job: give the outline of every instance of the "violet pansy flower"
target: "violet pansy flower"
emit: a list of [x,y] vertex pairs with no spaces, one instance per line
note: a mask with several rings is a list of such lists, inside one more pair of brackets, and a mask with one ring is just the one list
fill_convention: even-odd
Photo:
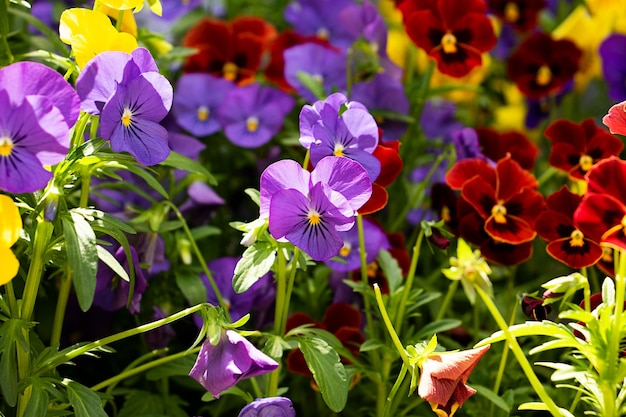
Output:
[[216,398],[224,391],[234,386],[241,380],[261,375],[272,371],[278,368],[279,364],[259,350],[240,334],[232,330],[224,330],[221,335],[217,345],[213,346],[207,338],[202,345],[196,361],[189,375],[201,384]]
[[283,397],[269,397],[265,398],[258,398],[244,407],[239,413],[238,417],[295,417],[296,415],[292,402],[289,398]]
[[279,132],[282,127],[285,117],[293,108],[295,101],[292,97],[277,89],[256,83],[243,87],[239,87],[228,92],[220,106],[218,114],[218,118],[224,130],[226,137],[235,145],[246,148],[255,148],[265,144],[275,135]]
[[602,59],[602,71],[609,88],[609,97],[614,101],[618,102],[626,100],[626,64],[624,63],[626,58],[626,35],[620,34],[612,34],[603,41],[599,48],[599,52]]
[[328,41],[334,45],[343,48],[347,48],[358,38],[353,33],[340,22],[340,14],[345,8],[354,4],[353,0],[296,0],[288,5],[285,9],[284,16],[286,21],[290,23],[299,34],[306,36],[317,36]]
[[[339,256],[344,262],[329,260],[325,262],[332,270],[342,272],[348,272],[359,268],[360,264],[360,250],[358,228],[356,224],[348,231],[339,232],[339,236],[343,241],[343,245],[339,252]],[[381,249],[388,249],[391,247],[388,239],[382,228],[364,218],[363,225],[365,240],[366,263],[369,264],[376,259]]]
[[192,134],[198,136],[205,136],[218,132],[221,128],[217,115],[218,109],[227,92],[234,88],[235,84],[223,78],[206,73],[190,73],[182,75],[178,81],[174,95],[173,108],[173,113],[178,124]]
[[168,137],[167,130],[158,123],[168,114],[172,103],[173,91],[169,81],[159,73],[156,64],[147,50],[140,48],[130,54],[119,52],[105,52],[98,55],[88,63],[78,78],[76,84],[78,93],[81,99],[81,108],[88,113],[100,115],[100,131],[104,139],[110,141],[111,148],[117,152],[126,151],[133,155],[139,163],[146,165],[154,165],[163,161],[169,156]]

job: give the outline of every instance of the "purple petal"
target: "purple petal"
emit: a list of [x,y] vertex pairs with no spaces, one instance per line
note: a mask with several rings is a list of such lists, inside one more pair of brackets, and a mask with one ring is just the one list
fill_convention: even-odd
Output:
[[380,173],[381,169],[381,164],[379,160],[371,154],[360,149],[356,148],[346,148],[343,155],[347,158],[354,160],[363,166],[367,172],[372,183],[377,179]]
[[270,200],[275,193],[281,190],[290,188],[297,190],[304,195],[308,195],[309,187],[310,173],[301,167],[303,166],[292,160],[281,160],[267,167],[261,175],[260,182],[260,217],[268,217],[269,214]]
[[311,174],[311,182],[314,184],[318,182],[324,182],[332,189],[342,194],[348,201],[353,209],[357,210],[370,199],[372,188],[368,173],[359,163],[347,158],[339,157],[327,157],[320,160]]
[[44,188],[52,177],[52,173],[44,169],[36,156],[25,149],[20,149],[15,147],[9,157],[0,157],[0,189],[13,194],[31,193]]
[[285,397],[267,397],[265,398],[258,398],[244,407],[239,413],[238,417],[297,417],[291,400]]
[[351,136],[357,138],[358,147],[369,153],[372,153],[378,144],[378,127],[372,115],[368,112],[361,109],[348,109],[340,117],[344,125]]

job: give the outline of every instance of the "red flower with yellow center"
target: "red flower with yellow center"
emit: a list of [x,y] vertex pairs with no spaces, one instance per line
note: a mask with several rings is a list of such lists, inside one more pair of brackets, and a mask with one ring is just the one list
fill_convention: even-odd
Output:
[[551,165],[568,173],[571,178],[582,180],[587,172],[599,161],[619,154],[623,148],[623,143],[618,138],[596,125],[593,119],[586,119],[580,125],[564,119],[553,122],[546,130],[545,135],[552,141],[552,146],[549,161]]
[[548,242],[546,250],[554,258],[573,268],[578,269],[592,265],[599,261],[603,255],[603,250],[598,243],[590,239],[574,225],[574,213],[583,197],[571,192],[564,186],[558,191],[547,197],[546,202],[548,209],[540,214],[535,224],[538,235]]
[[534,169],[535,161],[539,153],[539,149],[523,134],[517,131],[503,132],[499,132],[493,129],[486,127],[476,127],[475,130],[477,134],[481,152],[487,157],[493,161],[497,161],[505,157],[510,154],[512,159],[518,162],[522,168],[529,170]]
[[402,12],[407,34],[416,45],[426,51],[429,55],[437,60],[439,71],[453,77],[461,77],[467,75],[473,68],[481,65],[481,54],[490,50],[496,45],[497,41],[491,22],[486,14],[486,4],[481,0],[405,0],[397,6]]
[[539,12],[546,7],[546,0],[487,0],[488,5],[491,12],[501,19],[504,24],[510,25],[516,30],[520,32],[526,32],[535,28],[538,23]]
[[240,84],[245,84],[253,81],[255,75],[261,64],[263,54],[271,42],[276,36],[276,32],[273,26],[262,19],[254,17],[240,17],[230,22],[226,22],[208,18],[201,20],[193,27],[189,31],[183,40],[183,46],[198,49],[197,53],[188,57],[184,65],[184,72],[207,72]]
[[507,62],[507,73],[509,77],[517,86],[526,97],[536,100],[552,94],[558,93],[574,75],[578,69],[582,54],[581,50],[572,42],[568,40],[554,40],[549,34],[536,32],[525,39],[511,55]]

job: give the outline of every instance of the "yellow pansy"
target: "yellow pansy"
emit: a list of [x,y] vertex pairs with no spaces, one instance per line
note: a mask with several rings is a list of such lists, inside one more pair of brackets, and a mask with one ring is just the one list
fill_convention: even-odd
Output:
[[99,3],[96,10],[101,12],[105,14],[111,18],[117,20],[119,16],[121,10],[123,14],[122,17],[121,31],[131,34],[135,38],[137,38],[137,25],[134,16],[133,12],[130,10],[123,10],[115,9]]
[[120,10],[138,9],[142,8],[144,0],[99,0],[97,5],[103,5],[110,8]]
[[112,24],[107,15],[97,11],[79,8],[73,8],[64,11],[61,17],[60,29],[59,29],[61,41],[71,45],[78,66],[82,68],[86,65],[86,63],[98,54],[107,51],[120,51],[129,53],[138,47],[136,39],[130,34],[123,32],[118,32]]
[[4,285],[16,276],[19,269],[19,263],[10,247],[18,240],[22,227],[22,221],[18,210],[13,200],[9,197],[5,195],[0,195],[0,264],[3,266],[0,269],[0,285]]
[[525,97],[513,83],[503,81],[500,90],[504,97],[506,105],[499,106],[494,109],[494,118],[493,127],[498,130],[507,131],[514,130],[521,131],[525,131],[525,118],[527,109]]

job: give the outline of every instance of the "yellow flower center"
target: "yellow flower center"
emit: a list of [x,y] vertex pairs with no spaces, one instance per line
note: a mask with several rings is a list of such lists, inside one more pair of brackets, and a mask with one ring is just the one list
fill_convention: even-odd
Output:
[[246,120],[246,126],[248,131],[250,132],[254,132],[257,130],[259,125],[259,121],[257,117],[251,116]]
[[333,151],[334,156],[344,156],[344,147],[342,144],[338,143],[335,144],[334,153]]
[[449,223],[452,219],[450,210],[447,206],[443,206],[441,210],[441,217],[444,222]]
[[11,155],[14,144],[12,140],[7,136],[4,136],[0,137],[0,156],[5,157]]
[[121,117],[121,120],[124,127],[129,127],[132,121],[131,119],[133,114],[132,115],[132,111],[128,108],[125,108],[123,113]]
[[308,221],[309,219],[309,224],[314,225],[314,226],[319,224],[321,221],[321,216],[317,211],[313,210],[311,210],[307,215]]
[[206,121],[209,117],[210,113],[210,110],[205,106],[200,106],[197,111],[197,116],[198,120],[202,121]]
[[514,2],[510,1],[505,5],[504,14],[505,20],[510,23],[514,23],[517,22],[520,16],[520,11],[518,5]]
[[571,247],[582,247],[584,244],[584,234],[576,228],[571,234],[569,243]]
[[322,27],[318,29],[316,35],[320,38],[326,40],[329,38],[330,34],[328,29],[324,27]]
[[238,67],[237,65],[231,62],[226,62],[228,63],[225,63],[222,69],[223,74],[224,78],[230,81],[234,81],[237,77]]
[[491,211],[492,216],[493,216],[496,223],[503,224],[507,223],[506,217],[507,211],[506,207],[504,206],[502,201],[500,201],[495,205],[494,205]]
[[611,263],[613,263],[614,259],[613,258],[613,251],[612,249],[607,247],[603,247],[602,250],[602,256],[601,260],[604,262]]
[[582,155],[580,158],[579,163],[582,170],[586,172],[590,170],[593,166],[593,160],[591,156],[587,155]]
[[455,53],[458,51],[457,46],[457,40],[455,36],[450,32],[448,32],[442,37],[441,42],[441,46],[444,52],[444,53],[449,54]]
[[538,70],[537,72],[535,82],[540,86],[544,86],[548,85],[551,81],[552,77],[552,73],[550,67],[547,65],[542,65]]
[[345,242],[343,246],[340,250],[339,255],[343,257],[347,257],[351,252],[351,246],[349,243]]

